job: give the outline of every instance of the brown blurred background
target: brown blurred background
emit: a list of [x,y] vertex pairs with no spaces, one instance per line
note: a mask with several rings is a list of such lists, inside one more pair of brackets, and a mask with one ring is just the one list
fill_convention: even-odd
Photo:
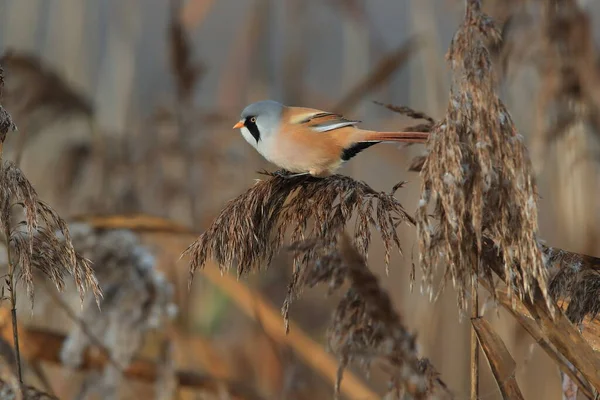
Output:
[[[8,139],[10,160],[22,153],[22,168],[42,197],[66,217],[94,213],[144,213],[172,219],[201,232],[226,202],[252,185],[259,169],[275,169],[263,161],[232,127],[245,104],[268,97],[292,105],[338,110],[374,129],[399,129],[410,121],[377,105],[373,101],[407,105],[438,118],[444,115],[449,87],[449,71],[443,57],[463,13],[463,2],[450,0],[183,0],[176,12],[189,36],[192,60],[200,72],[188,98],[178,92],[171,64],[169,30],[173,2],[154,0],[0,0],[2,49],[36,56],[90,103],[90,111],[68,111],[58,119],[56,110],[44,113],[45,104],[21,108],[19,101],[39,88],[20,65],[7,63],[7,87],[20,89],[3,102],[21,131]],[[278,356],[265,356],[269,347],[256,323],[239,312],[226,295],[198,274],[190,296],[187,291],[187,260],[176,261],[191,240],[154,239],[150,243],[159,256],[159,268],[175,283],[179,312],[176,329],[206,339],[237,377],[246,377],[247,383],[262,388],[265,398],[279,398],[269,390],[290,378],[314,398],[329,398],[332,388],[287,349],[277,349]],[[598,256],[598,156],[580,159],[577,154],[599,147],[590,134],[558,140],[552,148],[531,152],[539,174],[541,236],[549,245]],[[429,357],[458,400],[468,398],[469,337],[467,319],[459,322],[454,291],[449,287],[435,305],[419,293],[418,281],[412,294],[409,290],[409,272],[412,260],[418,261],[414,229],[401,227],[404,256],[393,256],[389,276],[385,276],[382,247],[375,239],[369,257],[370,267],[379,274],[407,325],[416,332],[422,355]],[[488,307],[486,314],[505,341],[518,366],[517,379],[527,399],[560,399],[559,370],[506,313]],[[411,159],[423,150],[421,145],[402,149],[382,144],[366,151],[346,165],[341,172],[365,181],[375,189],[387,191],[400,180],[409,181],[397,196],[409,211],[415,210],[420,187],[419,174],[406,171]],[[503,87],[502,94],[528,144],[534,134],[535,97],[540,89],[534,69],[520,68]],[[292,306],[292,317],[320,343],[335,299],[327,299],[323,290],[313,290]],[[244,283],[267,296],[277,310],[282,303],[291,269],[291,260],[282,254],[267,271],[244,279]],[[30,313],[24,305],[23,322],[61,327],[62,313]],[[75,395],[77,383],[54,368],[55,392],[66,399]],[[178,353],[177,364],[191,369],[206,369],[195,357],[203,358],[188,343]],[[483,358],[482,399],[501,399]],[[483,1],[488,11],[502,20],[511,1]],[[593,19],[596,36],[600,38],[600,2],[583,1]],[[373,79],[366,89],[350,95],[369,76]],[[381,388],[376,372],[369,384]]]

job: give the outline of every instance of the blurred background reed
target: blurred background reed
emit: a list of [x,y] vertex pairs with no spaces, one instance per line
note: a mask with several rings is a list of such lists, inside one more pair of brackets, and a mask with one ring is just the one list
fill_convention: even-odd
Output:
[[[456,0],[125,0],[0,0],[2,63],[7,73],[3,103],[20,129],[6,144],[5,157],[18,161],[42,198],[70,222],[83,215],[139,213],[167,218],[197,232],[202,232],[226,202],[252,185],[260,169],[274,170],[232,128],[245,104],[268,97],[289,104],[339,111],[373,129],[399,129],[410,121],[372,102],[404,104],[439,119],[446,110],[450,75],[443,56],[464,12],[464,2]],[[154,265],[172,284],[177,316],[157,329],[139,328],[147,338],[139,352],[159,360],[165,337],[175,367],[243,383],[264,398],[331,398],[332,385],[281,339],[273,338],[262,321],[241,310],[217,276],[199,275],[188,293],[188,263],[177,258],[193,238],[186,234],[138,233],[156,258]],[[570,125],[565,134],[550,138],[542,135],[543,114],[549,112],[552,80],[533,66],[511,67],[511,58],[499,69],[503,77],[502,95],[528,145],[539,179],[541,235],[548,245],[600,257],[598,224],[599,220],[598,129],[582,120]],[[409,291],[410,267],[418,259],[414,228],[399,228],[405,254],[393,256],[389,276],[385,276],[382,244],[374,240],[369,261],[408,327],[416,332],[420,353],[430,359],[458,400],[469,397],[469,323],[458,319],[454,292],[449,288],[434,305],[417,289]],[[561,399],[560,380],[557,368],[507,313],[488,309],[486,314],[518,363],[517,378],[526,399]],[[407,171],[413,157],[419,155],[422,147],[375,146],[351,161],[342,172],[385,192],[401,179],[409,181],[397,196],[410,213],[416,209],[420,184],[418,173]],[[63,311],[67,304],[76,314],[80,308],[75,290],[67,292],[60,307],[53,296],[40,294],[32,314],[22,295],[21,323],[67,334],[78,324]],[[315,341],[321,344],[334,301],[317,288],[292,305],[291,318]],[[263,296],[276,312],[282,303],[291,273],[291,257],[281,254],[266,271],[239,281],[254,295]],[[30,380],[40,387],[45,375],[60,399],[77,398],[87,374],[70,372],[56,365],[43,364]],[[152,396],[156,385],[129,380],[119,386],[119,399]],[[520,0],[486,0],[484,9],[502,24]],[[481,399],[502,398],[487,368],[482,368]],[[596,38],[600,38],[600,2],[582,1]],[[363,384],[380,393],[385,381],[376,373]],[[191,389],[181,389],[178,399],[206,398]],[[122,307],[121,299],[110,306]]]

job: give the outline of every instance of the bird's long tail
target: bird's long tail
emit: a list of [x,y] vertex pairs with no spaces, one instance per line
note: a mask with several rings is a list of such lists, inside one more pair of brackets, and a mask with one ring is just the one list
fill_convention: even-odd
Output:
[[414,143],[425,143],[430,135],[424,132],[386,132],[368,131],[361,135],[360,142],[391,142]]

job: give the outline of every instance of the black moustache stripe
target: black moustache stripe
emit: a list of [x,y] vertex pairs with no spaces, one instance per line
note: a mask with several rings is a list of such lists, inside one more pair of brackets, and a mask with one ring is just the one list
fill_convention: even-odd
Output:
[[257,126],[254,122],[251,121],[251,118],[247,118],[245,122],[245,125],[251,134],[255,139],[257,143],[257,145],[260,139],[260,132]]

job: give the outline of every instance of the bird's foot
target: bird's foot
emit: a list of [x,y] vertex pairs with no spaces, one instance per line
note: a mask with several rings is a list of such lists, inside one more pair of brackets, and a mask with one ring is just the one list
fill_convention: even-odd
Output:
[[276,176],[286,179],[290,179],[302,176],[309,176],[315,178],[321,178],[327,176],[327,174],[318,173],[314,171],[303,172],[301,173],[296,173],[290,174],[290,172],[286,170],[279,170],[273,173]]
[[284,174],[278,175],[281,177],[286,179],[290,179],[302,176],[310,175],[310,173],[309,172],[305,172],[303,173],[299,173],[287,175],[282,175]]
[[290,172],[284,169],[280,169],[282,170],[278,170],[272,173],[273,176],[276,176],[282,178],[287,178],[291,177]]

